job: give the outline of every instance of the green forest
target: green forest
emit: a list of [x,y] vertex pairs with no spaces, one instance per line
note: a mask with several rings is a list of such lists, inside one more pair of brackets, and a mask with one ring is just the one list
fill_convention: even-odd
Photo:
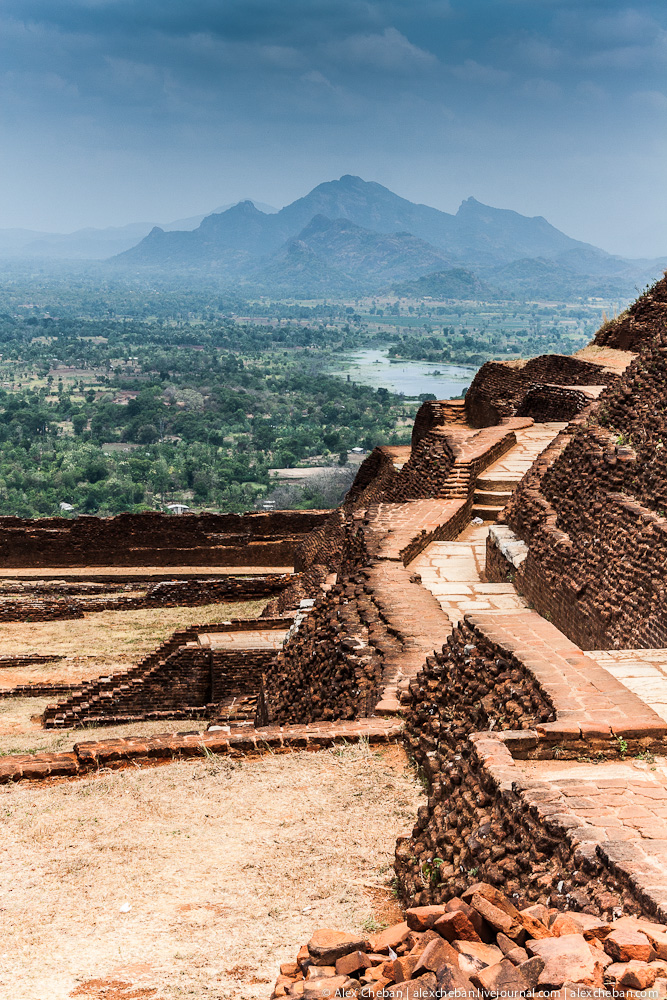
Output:
[[[298,329],[259,332],[230,323],[192,330],[165,328],[157,323],[43,320],[17,324],[4,317],[0,325],[3,355],[0,365],[0,513],[26,516],[60,514],[60,503],[68,503],[79,513],[105,513],[156,508],[175,499],[221,511],[250,509],[270,491],[270,468],[288,468],[315,457],[324,465],[346,463],[348,449],[409,440],[409,424],[418,403],[327,375],[322,371],[326,352],[311,347],[314,331]],[[316,505],[318,496],[304,497],[304,505]],[[337,333],[336,347],[345,342]]]
[[419,401],[327,374],[343,352],[366,346],[387,347],[390,357],[478,365],[488,358],[576,350],[595,321],[595,309],[491,304],[390,301],[244,302],[212,288],[95,279],[94,273],[46,275],[28,268],[0,275],[0,515],[60,516],[62,503],[72,508],[67,516],[159,509],[176,500],[196,509],[239,511],[256,508],[275,494],[282,505],[331,506],[342,496],[323,489],[316,480],[285,497],[271,471],[306,465],[348,470],[347,486],[355,470],[347,463],[351,448],[369,450],[378,444],[407,444]]

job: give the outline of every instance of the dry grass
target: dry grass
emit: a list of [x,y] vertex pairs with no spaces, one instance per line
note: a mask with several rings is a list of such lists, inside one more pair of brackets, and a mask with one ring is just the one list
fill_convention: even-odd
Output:
[[[76,684],[98,676],[129,668],[178,629],[195,624],[204,625],[232,618],[253,618],[259,616],[267,600],[131,611],[112,611],[92,613],[81,619],[35,623],[7,623],[0,625],[0,655],[57,654],[64,656],[64,660],[18,668],[3,668],[0,672],[0,687],[10,688],[20,684],[57,683]],[[0,699],[0,753],[39,749],[44,750],[72,745],[72,733],[44,733],[36,719],[54,697],[29,699]],[[143,723],[133,727],[116,727],[117,735],[148,731]],[[151,731],[163,732],[171,726],[163,722]],[[188,728],[187,724],[181,723],[171,728]],[[81,739],[81,731],[77,729],[75,738]]]
[[224,604],[216,603],[203,606],[96,612],[87,614],[83,619],[29,623],[3,623],[0,627],[0,655],[53,654],[76,657],[82,655],[108,658],[131,657],[131,662],[150,651],[177,629],[200,623],[204,624],[216,622],[232,617],[246,618],[258,616],[267,602],[263,600]]
[[0,875],[5,891],[0,917],[0,987],[10,1000],[64,1000],[77,995],[94,999],[149,996],[154,1000],[188,997],[233,1000],[267,997],[280,963],[291,959],[317,926],[336,926],[358,931],[381,910],[386,919],[398,919],[395,911],[386,912],[395,837],[409,830],[419,804],[419,789],[398,747],[372,752],[365,744],[332,751],[273,755],[242,762],[213,757],[155,768],[131,769],[49,787],[26,784],[0,788],[1,839]]
[[111,578],[124,578],[138,577],[142,579],[168,579],[190,577],[203,577],[246,576],[293,573],[293,565],[280,566],[127,566],[41,567],[15,568],[0,567],[0,577],[12,580],[67,580]]
[[8,623],[0,625],[0,655],[54,654],[67,657],[63,660],[17,668],[3,668],[0,672],[0,687],[7,688],[30,683],[78,683],[116,669],[123,669],[135,663],[166,639],[176,630],[195,624],[205,625],[231,618],[251,618],[259,616],[267,602],[263,600],[189,607],[146,609],[131,611],[108,611],[91,613],[82,619],[33,623]]

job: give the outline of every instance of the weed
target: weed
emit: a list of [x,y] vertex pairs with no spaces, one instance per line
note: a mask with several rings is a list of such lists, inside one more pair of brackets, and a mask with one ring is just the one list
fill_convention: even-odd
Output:
[[616,736],[615,739],[617,745],[617,749],[621,757],[624,758],[627,753],[628,749],[628,744],[626,740],[620,736]]
[[423,885],[425,884],[424,879],[428,880],[431,884],[435,884],[437,882],[438,878],[439,869],[444,863],[443,859],[437,857],[432,859],[432,861],[426,861],[422,863],[420,870]]
[[362,924],[362,931],[369,933],[377,933],[383,930],[388,926],[386,923],[380,922],[373,916],[369,916]]
[[639,752],[635,755],[636,759],[643,761],[653,766],[656,762],[655,756],[652,751],[648,750],[644,750]]
[[597,751],[597,753],[593,756],[585,754],[577,757],[576,759],[578,762],[592,764],[599,764],[605,762],[605,757],[603,751]]
[[478,867],[471,867],[471,868],[467,870],[467,872],[468,876],[473,877],[477,876],[479,869]]

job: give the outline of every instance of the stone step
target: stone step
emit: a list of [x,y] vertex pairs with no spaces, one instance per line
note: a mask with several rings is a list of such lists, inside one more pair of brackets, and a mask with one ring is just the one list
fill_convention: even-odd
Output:
[[478,517],[485,521],[495,521],[500,513],[503,509],[504,505],[485,505],[474,503],[471,512],[472,517]]
[[478,489],[489,492],[510,493],[514,492],[520,479],[511,479],[487,478],[482,474],[477,478],[476,485]]
[[481,490],[479,488],[475,490],[473,497],[473,502],[477,504],[489,506],[495,506],[501,503],[504,505],[511,499],[512,492],[497,492]]

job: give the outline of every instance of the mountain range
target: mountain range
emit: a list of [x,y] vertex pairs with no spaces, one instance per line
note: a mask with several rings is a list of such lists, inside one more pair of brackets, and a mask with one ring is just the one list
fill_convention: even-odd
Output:
[[[470,197],[462,203],[455,215],[406,200],[379,184],[348,175],[321,185],[278,211],[249,199],[206,215],[159,226],[137,225],[105,230],[82,230],[68,236],[39,234],[24,243],[17,255],[103,258],[114,272],[207,275],[244,293],[296,297],[376,293],[393,290],[404,295],[461,298],[525,297],[529,298],[634,297],[638,288],[659,276],[667,260],[626,260],[568,236],[541,217],[526,217],[514,211],[489,207]],[[11,232],[16,243],[19,231],[0,231],[0,255]]]
[[[71,233],[53,233],[22,229],[0,229],[0,258],[22,258],[86,260],[106,259],[133,247],[156,226],[155,222],[140,222],[117,227],[94,228],[90,227],[77,230]],[[185,231],[196,229],[210,212],[161,224],[160,228],[166,231],[177,230]],[[277,212],[270,206],[256,201],[257,208],[266,213]],[[213,210],[221,214],[233,206],[225,205]]]

